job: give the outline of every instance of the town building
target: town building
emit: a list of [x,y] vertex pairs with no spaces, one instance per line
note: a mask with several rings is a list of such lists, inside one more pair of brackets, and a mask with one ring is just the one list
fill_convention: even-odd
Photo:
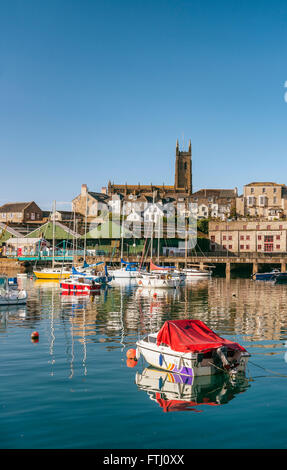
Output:
[[108,204],[110,198],[107,194],[89,191],[86,184],[82,184],[81,189],[81,193],[72,200],[72,211],[82,215],[82,216],[87,217],[87,220],[90,221],[99,215],[103,216],[103,213],[109,211]]
[[37,204],[33,201],[29,202],[13,202],[4,204],[0,208],[0,222],[5,223],[13,223],[20,224],[25,223],[25,224],[29,223],[33,223],[36,221],[41,221],[43,217],[43,212]]
[[237,216],[263,218],[270,219],[268,220],[284,218],[287,214],[287,188],[284,184],[280,184],[272,182],[255,182],[244,185],[243,194],[236,199],[236,210]]
[[235,212],[237,196],[238,197],[237,188],[232,189],[202,189],[192,194],[193,195],[189,199],[195,209],[193,212],[198,218],[216,218],[224,220],[230,217],[234,211]]
[[287,253],[287,221],[278,220],[272,221],[265,220],[255,221],[238,220],[225,222],[209,221],[209,230],[210,250],[220,252],[247,253]]

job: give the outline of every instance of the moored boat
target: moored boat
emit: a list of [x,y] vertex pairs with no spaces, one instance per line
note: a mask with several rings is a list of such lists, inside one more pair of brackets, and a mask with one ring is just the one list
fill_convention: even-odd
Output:
[[199,320],[174,320],[170,321],[166,321],[158,333],[151,333],[136,343],[136,358],[142,356],[151,366],[162,369],[189,376],[197,376],[212,375],[221,372],[226,372],[234,374],[245,371],[246,364],[250,355],[242,346],[235,342],[222,338],[215,333],[203,322]]
[[96,283],[94,280],[83,277],[82,278],[77,276],[78,277],[72,277],[68,279],[61,282],[60,284],[60,288],[62,292],[73,294],[90,294],[96,292],[100,289],[101,285],[100,283]]
[[262,273],[256,272],[258,273],[253,274],[252,278],[256,280],[269,281],[273,281],[278,282],[287,281],[287,272],[282,272],[278,269],[273,269],[273,270],[269,272]]

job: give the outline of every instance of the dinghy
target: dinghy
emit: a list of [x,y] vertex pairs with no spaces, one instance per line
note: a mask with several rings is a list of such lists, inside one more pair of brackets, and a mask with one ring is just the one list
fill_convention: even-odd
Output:
[[216,374],[222,372],[226,372],[234,374],[238,372],[244,372],[250,355],[242,346],[235,342],[222,338],[215,333],[203,322],[199,320],[173,320],[166,321],[158,333],[151,333],[136,343],[137,348],[134,352],[137,360],[141,355],[151,366],[183,375],[192,376],[203,376]]

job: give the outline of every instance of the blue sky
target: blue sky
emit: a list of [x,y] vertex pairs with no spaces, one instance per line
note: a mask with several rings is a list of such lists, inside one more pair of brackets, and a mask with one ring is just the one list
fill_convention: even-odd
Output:
[[51,207],[54,198],[60,208],[80,192],[81,183],[87,183],[90,190],[99,191],[110,180],[116,183],[174,184],[175,139],[186,146],[190,137],[193,149],[193,190],[204,188],[239,188],[252,181],[274,181],[287,184],[287,103],[284,98],[287,75],[287,1],[255,1],[111,0],[102,1],[92,0],[1,1],[0,5],[0,139],[1,173],[0,202],[34,200],[44,209]]

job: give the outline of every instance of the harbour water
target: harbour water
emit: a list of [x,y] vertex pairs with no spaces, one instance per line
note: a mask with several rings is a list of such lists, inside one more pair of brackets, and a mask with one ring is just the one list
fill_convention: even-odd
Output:
[[[227,281],[223,278],[193,281],[178,289],[148,291],[127,283],[101,290],[99,294],[91,298],[61,295],[58,282],[36,281],[29,278],[25,281],[29,296],[27,307],[0,307],[0,326],[1,383],[0,392],[0,448],[5,449],[203,449],[264,449],[287,448],[287,412],[286,403],[287,371],[287,285],[276,285],[239,278]],[[250,352],[251,356],[245,378],[234,384],[219,374],[211,380],[195,381],[183,389],[172,384],[172,375],[161,376],[140,360],[134,367],[127,367],[126,351],[135,346],[136,340],[148,332],[157,331],[167,319],[196,318],[202,320],[219,335],[239,342]],[[39,332],[39,342],[33,342],[30,335],[35,330]]]

